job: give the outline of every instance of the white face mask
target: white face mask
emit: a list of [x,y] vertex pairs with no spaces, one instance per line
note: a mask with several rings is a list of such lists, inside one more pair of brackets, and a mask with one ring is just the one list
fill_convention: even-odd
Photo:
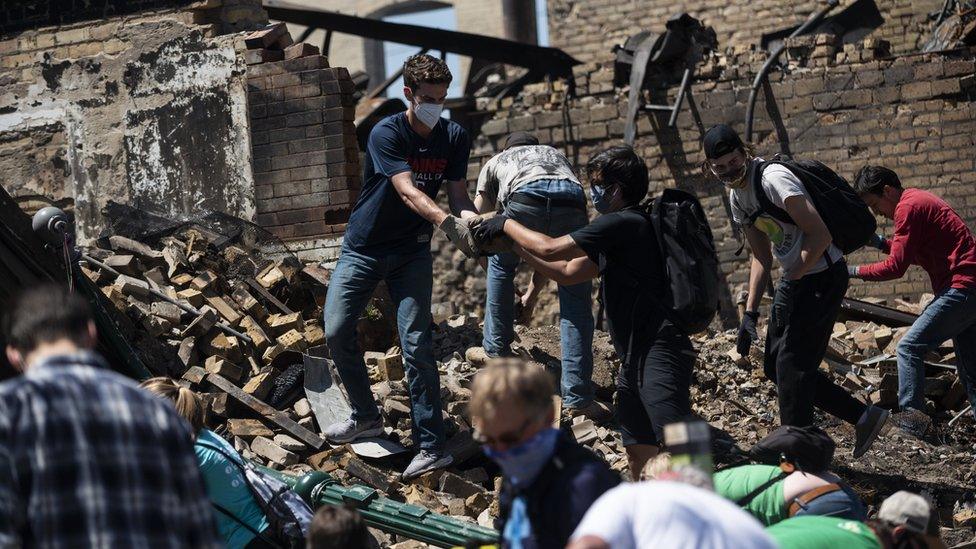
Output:
[[429,128],[433,129],[437,123],[443,110],[443,104],[427,103],[414,104],[414,113],[420,122]]

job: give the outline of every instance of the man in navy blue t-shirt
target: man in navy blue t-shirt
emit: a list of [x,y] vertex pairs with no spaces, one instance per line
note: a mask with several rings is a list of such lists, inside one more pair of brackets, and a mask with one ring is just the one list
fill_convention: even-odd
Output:
[[[362,191],[350,216],[341,254],[331,278],[324,310],[324,330],[331,353],[354,410],[351,419],[325,427],[324,434],[331,443],[342,444],[383,433],[382,418],[373,397],[363,356],[357,344],[356,324],[379,281],[385,281],[397,309],[397,321],[412,407],[413,439],[420,450],[402,475],[406,480],[431,470],[448,466],[453,458],[444,451],[445,438],[437,366],[433,355],[431,332],[432,259],[429,242],[435,225],[469,258],[480,254],[463,219],[477,215],[468,195],[465,180],[470,148],[469,136],[461,126],[440,116],[452,76],[445,62],[423,53],[406,60],[403,74],[408,110],[384,119],[369,133]],[[433,200],[445,181],[451,210],[457,215],[446,214]]]

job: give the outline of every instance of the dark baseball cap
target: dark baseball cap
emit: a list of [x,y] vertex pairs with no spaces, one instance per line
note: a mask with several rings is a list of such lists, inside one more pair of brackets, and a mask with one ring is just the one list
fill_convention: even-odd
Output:
[[505,149],[517,146],[538,145],[539,141],[537,137],[530,133],[522,131],[517,131],[512,133],[506,138],[505,145]]
[[744,147],[743,143],[737,132],[727,125],[719,124],[710,128],[705,134],[703,140],[703,149],[707,159],[715,159]]

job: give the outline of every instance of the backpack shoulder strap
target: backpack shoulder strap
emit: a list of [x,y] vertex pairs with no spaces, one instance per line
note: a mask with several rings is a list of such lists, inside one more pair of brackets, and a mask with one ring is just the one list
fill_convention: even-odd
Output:
[[784,472],[781,473],[770,479],[744,496],[735,501],[735,504],[740,507],[745,507],[760,494],[778,482],[784,479],[788,475]]
[[234,462],[239,464],[238,460],[234,459],[231,455],[224,450],[212,444],[198,440],[194,444],[214,451],[229,459]]
[[265,542],[271,546],[276,548],[285,549],[280,544],[271,539],[265,534],[259,531],[246,523],[224,507],[215,502],[212,501],[211,504],[217,511],[239,524],[247,530],[254,534],[258,538]]
[[785,161],[779,160],[772,160],[768,161],[764,161],[755,168],[752,180],[753,187],[759,206],[759,210],[749,221],[754,222],[756,217],[764,213],[769,215],[782,222],[796,225],[791,216],[783,209],[772,203],[762,184],[762,176],[766,167],[773,164],[779,164],[789,169],[789,165]]

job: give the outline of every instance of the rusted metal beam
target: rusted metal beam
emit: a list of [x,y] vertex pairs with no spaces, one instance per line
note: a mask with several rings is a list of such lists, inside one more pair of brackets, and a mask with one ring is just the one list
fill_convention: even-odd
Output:
[[331,31],[354,35],[377,40],[416,46],[530,69],[540,74],[556,78],[564,78],[568,81],[570,92],[574,90],[573,66],[578,65],[579,61],[557,48],[546,47],[477,34],[413,25],[396,23],[292,5],[274,0],[264,0],[264,6],[271,19],[321,28]]
[[852,298],[844,298],[841,305],[841,311],[846,317],[855,319],[873,321],[896,327],[912,325],[919,316],[910,313]]

